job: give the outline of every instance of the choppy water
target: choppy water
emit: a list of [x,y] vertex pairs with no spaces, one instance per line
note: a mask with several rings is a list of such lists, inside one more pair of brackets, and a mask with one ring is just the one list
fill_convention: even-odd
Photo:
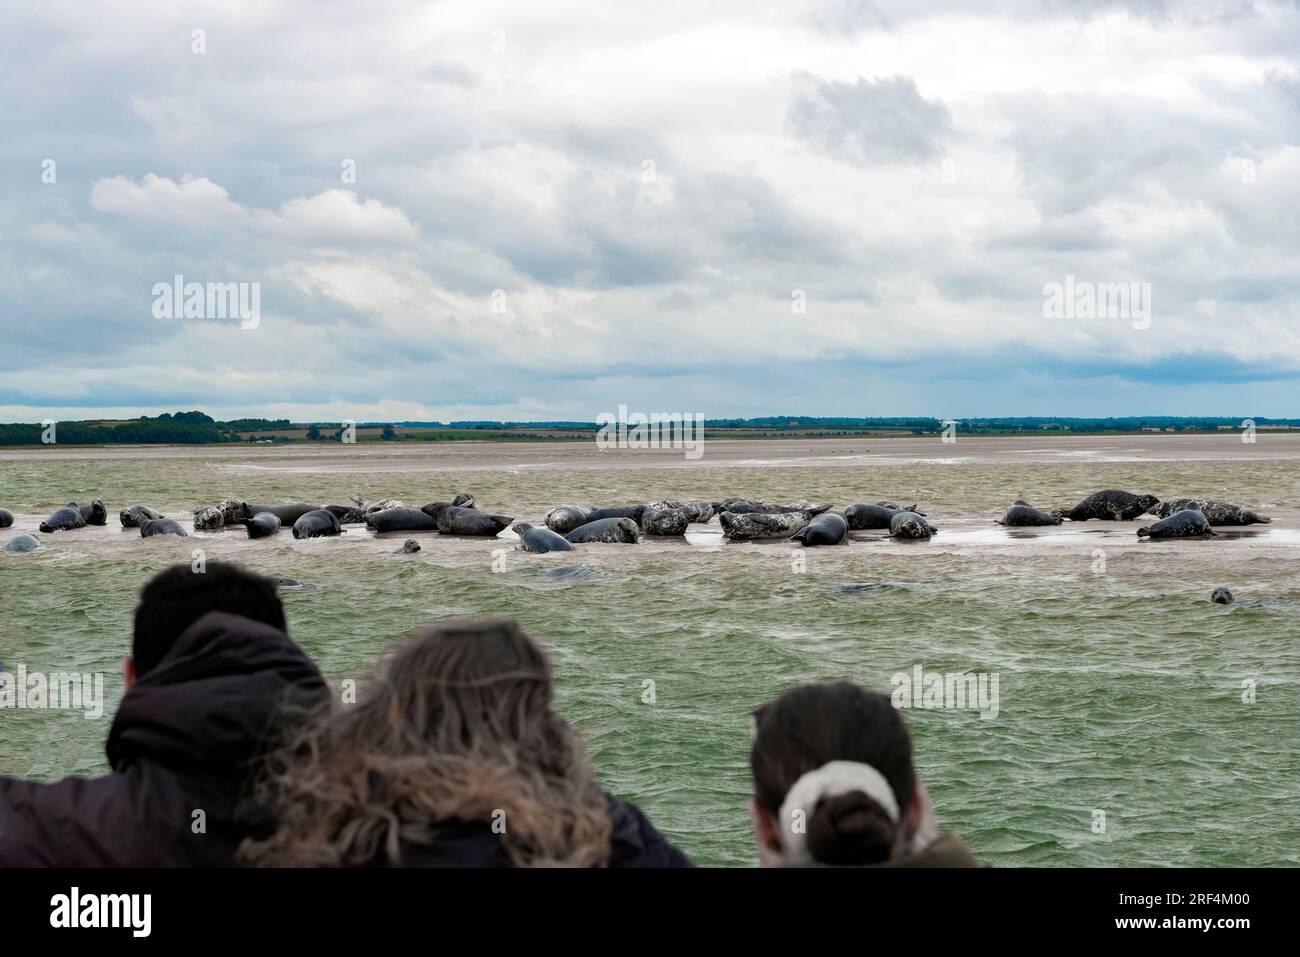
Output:
[[[1039,449],[985,455],[964,453],[941,459],[834,457],[636,465],[560,464],[566,453],[489,449],[473,460],[420,450],[178,450],[134,456],[33,454],[0,457],[0,503],[19,516],[4,540],[70,499],[105,498],[110,526],[42,537],[48,547],[33,555],[0,555],[0,662],[45,671],[108,671],[112,676],[108,713],[101,722],[52,711],[0,711],[0,772],[44,778],[104,771],[103,747],[137,592],[149,576],[197,548],[306,585],[283,593],[293,635],[334,679],[359,675],[381,648],[423,621],[451,615],[513,615],[548,645],[557,665],[561,709],[586,732],[604,786],[639,803],[658,825],[702,864],[749,864],[754,858],[746,813],[749,710],[801,681],[847,678],[886,691],[897,671],[976,671],[999,675],[999,714],[987,721],[974,711],[912,710],[918,764],[942,821],[989,863],[1039,865],[1271,865],[1300,863],[1300,499],[1296,458],[1205,457],[1163,461]],[[899,544],[865,531],[844,548],[797,550],[783,543],[722,544],[717,524],[694,526],[685,540],[587,546],[563,555],[528,555],[506,541],[349,531],[339,539],[248,541],[242,531],[146,539],[117,526],[117,508],[139,502],[188,520],[190,507],[236,494],[245,500],[344,503],[351,492],[421,504],[471,490],[482,507],[537,521],[551,505],[747,495],[774,500],[919,502],[943,532],[929,544]],[[1271,513],[1275,523],[1206,541],[1139,543],[1132,522],[1007,531],[991,523],[1015,497],[1051,508],[1105,487],[1224,498]],[[1207,597],[1222,583],[1243,603],[1217,607]],[[392,554],[406,536],[423,541],[417,555]],[[1094,809],[1106,812],[1106,833],[1093,833]],[[1246,680],[1257,682],[1254,704],[1241,700]],[[643,703],[647,681],[654,681],[655,704]]]

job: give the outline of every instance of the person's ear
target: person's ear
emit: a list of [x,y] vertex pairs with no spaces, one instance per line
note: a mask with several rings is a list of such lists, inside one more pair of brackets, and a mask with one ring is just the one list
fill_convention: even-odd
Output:
[[137,672],[136,665],[132,657],[127,657],[123,659],[124,689],[129,691],[136,683],[137,679]]
[[759,805],[757,801],[752,797],[748,800],[751,819],[754,826],[756,842],[763,848],[778,853],[782,852],[782,846],[779,831],[779,825],[776,816]]

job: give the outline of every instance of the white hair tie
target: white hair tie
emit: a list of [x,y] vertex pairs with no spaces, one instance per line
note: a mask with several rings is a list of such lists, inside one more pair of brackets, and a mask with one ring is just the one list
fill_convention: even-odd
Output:
[[[880,806],[895,825],[900,821],[900,811],[897,799],[887,779],[875,767],[864,763],[838,760],[829,762],[820,767],[801,776],[790,789],[780,808],[779,817],[782,844],[788,862],[796,864],[809,864],[815,861],[807,846],[807,823],[817,804],[823,799],[854,792],[862,792]],[[796,828],[796,812],[801,812],[800,819]]]

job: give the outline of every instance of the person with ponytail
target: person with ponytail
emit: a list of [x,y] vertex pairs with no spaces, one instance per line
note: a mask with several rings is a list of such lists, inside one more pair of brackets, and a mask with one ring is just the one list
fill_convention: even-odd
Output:
[[827,866],[961,867],[978,866],[960,839],[940,831],[923,784],[916,777],[909,731],[888,697],[845,682],[799,686],[754,712],[754,734],[750,758],[754,789],[751,808],[760,865],[776,867]]

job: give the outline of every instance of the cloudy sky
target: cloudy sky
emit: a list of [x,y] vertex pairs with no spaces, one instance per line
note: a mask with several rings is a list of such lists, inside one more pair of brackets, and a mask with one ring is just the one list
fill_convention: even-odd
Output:
[[[45,0],[0,11],[0,421],[187,410],[311,419],[583,419],[619,408],[731,415],[1300,415],[1300,10],[1295,2],[955,2],[846,0],[618,3],[576,2],[105,2],[93,6]],[[185,281],[259,283],[261,322],[156,316],[154,284]],[[1138,282],[1150,290],[1150,321],[1045,315],[1045,285]]]

